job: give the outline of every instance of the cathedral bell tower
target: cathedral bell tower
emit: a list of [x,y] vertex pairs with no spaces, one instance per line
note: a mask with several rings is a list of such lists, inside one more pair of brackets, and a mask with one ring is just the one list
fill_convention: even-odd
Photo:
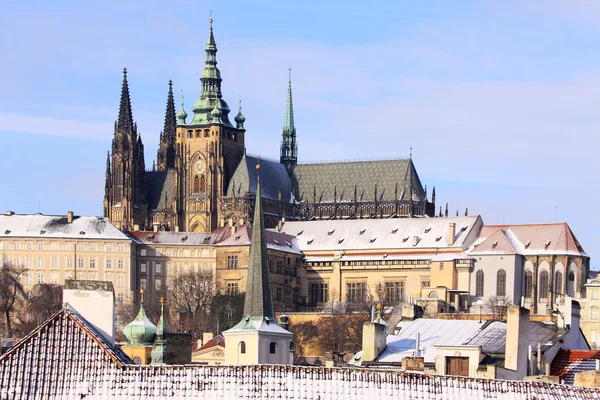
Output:
[[230,107],[222,98],[221,86],[222,80],[216,59],[217,49],[214,37],[211,17],[208,40],[205,48],[206,59],[201,78],[201,95],[192,108],[193,114],[191,122],[186,125],[187,114],[182,110],[178,115],[175,142],[175,161],[177,194],[179,214],[177,223],[180,230],[199,232],[211,232],[218,227],[218,199],[225,194],[230,180],[244,153],[245,131],[243,126],[244,118],[240,113],[235,117],[236,127],[229,120]]
[[133,120],[127,76],[127,70],[123,69],[123,79],[118,119],[115,123],[112,144],[112,157],[110,153],[107,159],[104,204],[104,216],[120,229],[133,230],[135,225],[144,230],[147,220],[147,198],[145,176],[144,148],[141,137],[138,133],[136,124]]

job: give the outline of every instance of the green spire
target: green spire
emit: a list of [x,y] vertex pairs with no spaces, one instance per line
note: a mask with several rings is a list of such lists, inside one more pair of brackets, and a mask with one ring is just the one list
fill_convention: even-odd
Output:
[[295,131],[293,109],[292,91],[291,76],[291,67],[289,70],[289,75],[288,88],[286,109],[285,116],[283,131],[284,135],[291,135],[295,136]]
[[156,338],[154,346],[151,353],[151,364],[165,364],[167,361],[166,334],[170,332],[170,330],[167,319],[165,313],[165,299],[164,297],[160,299],[161,303],[161,315],[156,328]]
[[216,55],[218,51],[214,37],[212,24],[213,22],[212,16],[209,20],[210,24],[210,31],[205,49],[206,55],[205,66],[202,72],[201,81],[202,90],[200,97],[192,107],[194,115],[191,125],[200,125],[214,123],[211,113],[215,108],[215,102],[220,102],[219,106],[221,111],[220,122],[217,118],[217,122],[233,128],[228,118],[230,110],[226,102],[222,98],[221,86],[222,80],[220,72],[217,66],[217,62]]
[[260,164],[257,164],[257,182],[252,238],[250,250],[250,257],[248,266],[247,283],[244,307],[244,318],[253,318],[266,319],[275,322],[271,293],[269,271],[267,259],[267,250],[261,197],[260,182]]
[[286,109],[282,137],[280,156],[280,162],[285,165],[286,169],[291,176],[294,168],[297,163],[297,152],[296,131],[294,123],[291,77],[291,68],[289,74],[288,88]]
[[145,312],[143,296],[143,290],[141,290],[141,299],[139,312],[137,316],[133,321],[123,328],[123,331],[130,345],[140,345],[145,346],[153,344],[156,334],[156,327],[148,318]]

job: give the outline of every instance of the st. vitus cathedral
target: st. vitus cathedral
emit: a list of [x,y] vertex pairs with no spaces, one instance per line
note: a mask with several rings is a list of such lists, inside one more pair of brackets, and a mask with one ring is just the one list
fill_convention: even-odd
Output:
[[241,223],[251,220],[256,186],[257,163],[261,164],[261,186],[266,227],[274,227],[281,219],[298,220],[415,217],[435,216],[435,187],[429,202],[411,159],[332,162],[298,164],[298,147],[293,111],[291,77],[289,81],[279,163],[245,154],[246,131],[240,105],[232,124],[229,117],[230,108],[222,97],[222,81],[216,58],[217,50],[211,21],[206,49],[206,62],[201,78],[201,95],[192,108],[193,114],[189,120],[182,100],[181,109],[176,114],[172,85],[170,81],[165,119],[156,161],[151,171],[145,170],[144,147],[133,118],[126,69],[123,79],[118,119],[115,124],[112,151],[107,157],[104,205],[104,215],[119,228],[124,229],[211,232],[226,221]]

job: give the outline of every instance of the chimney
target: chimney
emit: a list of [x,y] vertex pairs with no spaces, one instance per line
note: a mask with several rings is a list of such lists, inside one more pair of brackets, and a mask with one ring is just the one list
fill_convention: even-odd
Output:
[[505,351],[505,368],[517,372],[517,380],[521,379],[527,375],[527,361],[529,337],[529,324],[530,310],[517,306],[509,306],[507,313],[506,342]]
[[204,345],[213,338],[213,333],[209,332],[204,332],[203,335],[202,341],[203,345]]
[[365,322],[363,325],[362,354],[362,360],[368,362],[376,360],[379,355],[386,347],[387,325],[376,322]]
[[72,211],[68,211],[67,214],[67,221],[68,223],[72,223],[73,221],[73,213]]
[[449,223],[448,238],[448,245],[453,245],[455,241],[456,229],[456,223]]
[[97,329],[110,343],[114,344],[114,328],[115,310],[114,291],[112,282],[102,281],[65,280],[63,295],[63,302],[68,304],[77,311],[80,315]]

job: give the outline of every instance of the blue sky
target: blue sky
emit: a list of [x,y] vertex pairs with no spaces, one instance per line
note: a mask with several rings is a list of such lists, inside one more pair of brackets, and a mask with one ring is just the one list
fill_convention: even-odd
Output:
[[148,168],[156,155],[159,133],[162,128],[169,78],[177,91],[184,90],[187,112],[198,96],[211,7],[225,99],[233,109],[241,96],[246,120],[248,152],[277,159],[284,112],[288,67],[292,68],[296,123],[301,161],[408,156],[410,146],[421,180],[430,187],[436,186],[438,204],[448,202],[451,213],[469,208],[470,214],[481,214],[487,223],[535,223],[567,220],[598,269],[600,215],[594,204],[600,192],[597,176],[600,165],[596,138],[600,130],[600,3],[582,0],[531,2],[433,1],[429,2],[383,1],[370,6],[358,1],[143,1],[106,1],[98,2],[3,2],[0,6],[0,126],[2,179],[0,209],[22,212],[102,214],[105,160],[117,114],[123,65],[128,67],[133,111],[144,141]]

